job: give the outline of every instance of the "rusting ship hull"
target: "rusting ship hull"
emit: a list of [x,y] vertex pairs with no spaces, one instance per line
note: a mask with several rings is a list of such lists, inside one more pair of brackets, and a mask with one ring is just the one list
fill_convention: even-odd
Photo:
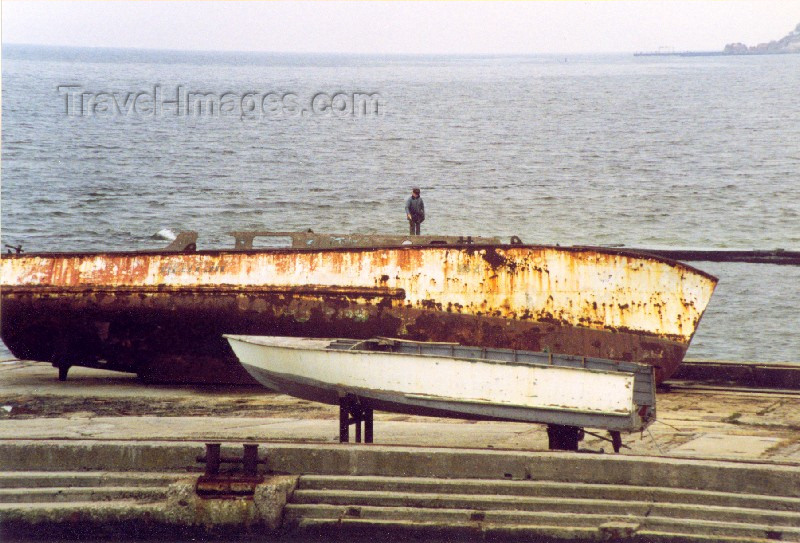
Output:
[[451,341],[469,345],[550,352],[648,363],[655,366],[658,382],[669,376],[680,363],[716,285],[716,278],[683,264],[643,254],[596,248],[492,245],[482,246],[356,248],[340,249],[118,253],[4,255],[2,262],[2,339],[17,357],[50,362],[61,368],[82,364],[138,373],[149,378],[226,381],[245,376],[221,334],[364,338],[386,336],[423,341]]

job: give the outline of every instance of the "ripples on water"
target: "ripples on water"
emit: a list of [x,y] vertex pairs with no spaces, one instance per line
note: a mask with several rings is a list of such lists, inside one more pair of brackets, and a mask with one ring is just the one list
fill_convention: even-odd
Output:
[[[348,232],[406,232],[402,202],[412,185],[421,185],[429,216],[423,231],[437,234],[520,236],[525,242],[691,248],[800,249],[800,102],[800,54],[757,57],[637,58],[630,56],[558,57],[369,57],[67,50],[4,46],[3,71],[2,242],[25,245],[26,250],[52,250],[147,248],[164,244],[150,237],[163,228],[199,230],[203,247],[232,245],[228,230],[261,229]],[[746,360],[797,360],[800,268],[761,265],[695,263],[722,279],[690,349],[689,356]],[[384,116],[361,118],[303,117],[240,120],[229,117],[71,117],[64,115],[64,99],[55,88],[63,84],[77,84],[90,91],[138,92],[159,84],[165,89],[186,88],[208,92],[285,91],[307,97],[319,92],[379,92],[385,102]]]

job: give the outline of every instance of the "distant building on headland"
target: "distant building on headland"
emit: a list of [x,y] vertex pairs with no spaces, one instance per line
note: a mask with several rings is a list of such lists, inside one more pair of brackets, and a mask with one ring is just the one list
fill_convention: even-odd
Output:
[[763,43],[749,47],[743,43],[731,43],[726,45],[722,51],[681,51],[665,50],[661,47],[658,51],[648,52],[637,52],[633,56],[712,56],[735,55],[750,55],[783,54],[800,53],[800,24],[798,24],[795,29],[780,40]]

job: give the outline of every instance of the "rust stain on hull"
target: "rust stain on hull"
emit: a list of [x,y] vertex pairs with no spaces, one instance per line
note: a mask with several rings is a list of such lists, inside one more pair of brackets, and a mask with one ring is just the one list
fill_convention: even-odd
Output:
[[215,364],[227,372],[239,368],[221,333],[363,338],[379,335],[421,340],[456,341],[468,345],[503,347],[645,362],[655,365],[659,382],[669,376],[680,363],[716,284],[715,278],[684,265],[655,257],[602,249],[517,246],[305,250],[223,251],[186,254],[136,253],[63,255],[49,254],[4,257],[2,261],[2,338],[16,356],[74,366],[104,360],[113,368],[152,374],[185,364],[191,373]]

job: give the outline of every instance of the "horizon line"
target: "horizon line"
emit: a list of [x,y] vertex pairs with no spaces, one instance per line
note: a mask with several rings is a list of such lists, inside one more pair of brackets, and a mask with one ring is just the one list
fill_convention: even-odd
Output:
[[413,52],[361,52],[339,51],[326,52],[320,51],[290,51],[260,50],[218,49],[181,49],[139,46],[82,45],[73,45],[23,42],[4,42],[0,42],[0,47],[45,47],[67,49],[86,49],[132,51],[153,52],[200,53],[253,54],[296,55],[340,56],[389,57],[454,57],[458,56],[499,57],[528,56],[581,56],[627,54],[632,54],[646,50],[571,52],[433,52],[429,53]]

